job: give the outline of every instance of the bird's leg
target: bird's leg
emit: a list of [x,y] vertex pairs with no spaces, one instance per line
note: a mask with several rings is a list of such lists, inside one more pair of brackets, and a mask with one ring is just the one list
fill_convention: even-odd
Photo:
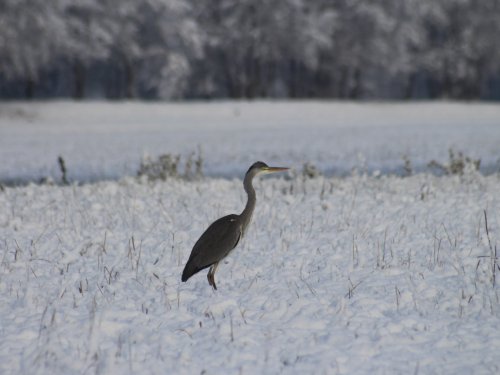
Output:
[[209,285],[213,286],[212,285],[212,272],[213,266],[210,266],[208,273],[207,272],[207,277]]
[[214,275],[213,272],[214,268],[215,267],[211,266],[207,275],[208,282],[210,286],[212,286],[215,291],[217,289],[215,285]]
[[208,283],[212,286],[214,290],[217,290],[216,283],[215,285],[215,280],[214,276],[218,266],[218,261],[211,266],[207,275]]

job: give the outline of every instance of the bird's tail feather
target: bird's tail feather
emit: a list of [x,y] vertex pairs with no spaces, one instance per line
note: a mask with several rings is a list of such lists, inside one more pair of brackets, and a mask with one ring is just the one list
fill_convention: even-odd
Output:
[[187,281],[189,278],[206,267],[203,267],[201,268],[196,265],[195,265],[193,261],[188,261],[183,271],[181,279],[183,283],[184,282]]
[[183,271],[182,276],[181,278],[182,282],[186,282],[195,272],[193,272],[193,270],[189,263],[187,263]]

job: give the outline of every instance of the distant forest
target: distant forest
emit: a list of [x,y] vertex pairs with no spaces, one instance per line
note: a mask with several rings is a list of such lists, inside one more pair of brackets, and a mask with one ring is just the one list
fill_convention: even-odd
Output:
[[250,98],[420,99],[432,98],[500,100],[500,0],[191,0],[0,0],[0,98],[9,99],[51,98],[168,99]]

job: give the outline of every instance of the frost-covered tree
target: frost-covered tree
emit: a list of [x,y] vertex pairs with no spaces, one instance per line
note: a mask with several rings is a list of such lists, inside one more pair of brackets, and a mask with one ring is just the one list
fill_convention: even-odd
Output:
[[500,0],[487,0],[479,2],[471,0],[438,0],[434,6],[440,9],[434,13],[434,18],[425,19],[428,44],[423,52],[426,57],[424,66],[428,73],[430,85],[431,97],[475,98],[487,95],[487,85],[491,77],[500,77],[500,49],[497,38],[500,32]]
[[470,98],[492,97],[492,88],[488,81],[494,76],[500,82],[500,45],[497,38],[500,34],[500,0],[489,0],[487,1],[476,2],[468,1],[467,11],[470,15],[467,20],[470,25],[470,30],[466,30],[462,33],[461,42],[461,47],[464,51],[464,58],[467,62],[468,67],[466,77],[463,83],[466,92],[464,96]]
[[100,5],[102,12],[101,23],[109,41],[107,48],[109,55],[109,61],[113,62],[114,69],[110,69],[106,93],[108,97],[118,98],[123,97],[132,98],[136,96],[136,84],[137,68],[139,61],[144,54],[144,48],[141,42],[141,28],[144,22],[141,6],[141,2],[130,0],[123,0],[119,2],[108,0],[101,0]]
[[372,94],[374,90],[380,70],[387,66],[393,60],[391,56],[394,47],[393,42],[388,36],[397,28],[397,22],[392,16],[387,2],[381,1],[359,1],[339,0],[334,2],[336,10],[338,14],[337,23],[332,35],[333,47],[326,59],[329,65],[329,84],[325,95],[346,98],[358,98]]
[[63,7],[66,30],[66,36],[61,44],[59,52],[59,57],[68,64],[70,65],[73,76],[73,90],[72,94],[74,98],[81,98],[85,96],[86,71],[91,65],[97,61],[109,58],[111,54],[110,49],[114,42],[112,33],[113,25],[110,20],[102,1],[94,0],[87,0],[75,2],[70,0],[66,0]]
[[20,95],[19,86],[24,87],[24,96],[43,95],[63,95],[81,98],[89,94],[114,98],[132,98],[137,96],[149,98],[258,97],[404,98],[419,97],[480,98],[500,98],[500,50],[497,40],[500,30],[500,0],[338,0],[120,0],[2,0],[0,4],[0,95]]
[[189,79],[192,74],[193,64],[201,64],[203,55],[203,35],[196,20],[196,6],[190,2],[175,0],[147,0],[142,2],[140,12],[143,21],[141,24],[139,41],[142,48],[142,55],[140,59],[140,73],[143,90],[161,98],[181,98],[190,95]]
[[98,64],[106,69],[107,73],[103,81],[105,96],[113,98],[135,98],[139,92],[152,91],[153,95],[166,98],[183,96],[184,92],[179,86],[179,82],[186,82],[189,74],[189,58],[195,49],[199,55],[201,50],[196,41],[198,31],[189,13],[190,6],[185,2],[174,0],[123,0],[119,2],[108,0],[88,0],[79,2],[69,1],[66,5],[65,12],[69,33],[65,50],[60,52],[72,63],[75,81],[75,97],[84,96],[85,73],[88,69]]
[[0,74],[7,80],[16,80],[24,85],[25,96],[29,98],[33,97],[35,88],[42,71],[48,68],[55,58],[65,29],[65,25],[60,12],[60,1],[54,0],[49,2],[42,0],[1,0],[0,5]]
[[422,63],[421,51],[425,48],[426,42],[424,25],[422,21],[437,9],[430,7],[431,3],[423,0],[407,0],[403,1],[395,0],[373,1],[378,16],[374,25],[372,52],[373,58],[365,64],[374,69],[372,87],[371,92],[372,96],[380,95],[395,96],[405,98],[411,98],[414,94]]
[[209,0],[204,2],[203,10],[200,14],[200,24],[208,35],[205,46],[210,65],[199,67],[203,75],[204,89],[207,96],[218,95],[236,97],[277,96],[298,96],[308,92],[303,81],[306,73],[314,70],[318,63],[321,50],[331,48],[330,30],[334,22],[335,12],[331,10],[322,11],[314,2],[299,0],[288,1],[284,0],[246,0],[238,2],[227,0]]

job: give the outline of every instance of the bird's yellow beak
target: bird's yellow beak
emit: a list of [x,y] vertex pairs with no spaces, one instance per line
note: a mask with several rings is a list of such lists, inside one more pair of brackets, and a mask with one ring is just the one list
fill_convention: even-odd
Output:
[[272,173],[281,172],[289,170],[289,168],[285,167],[265,167],[261,170],[266,173]]

